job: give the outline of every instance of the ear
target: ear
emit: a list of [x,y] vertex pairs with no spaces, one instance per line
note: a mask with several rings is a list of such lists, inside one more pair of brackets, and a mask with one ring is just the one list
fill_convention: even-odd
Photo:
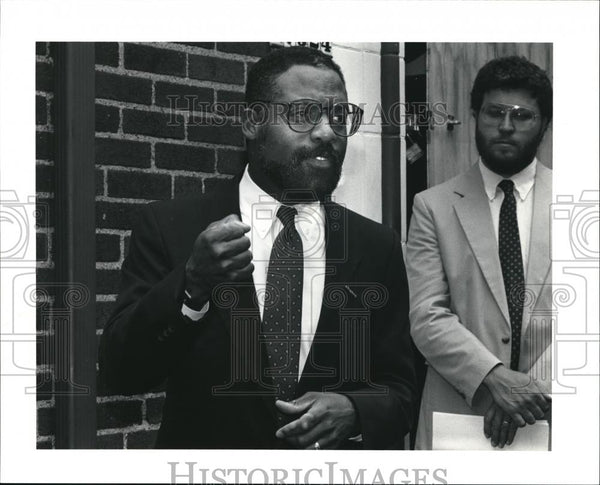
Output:
[[471,109],[471,114],[474,120],[477,120],[477,112],[475,110]]
[[246,108],[242,114],[242,131],[247,140],[253,140],[257,138],[260,126],[257,119],[256,113],[251,108]]
[[541,130],[542,135],[545,135],[546,132],[550,122],[549,121],[548,119],[544,118],[542,118],[542,132]]

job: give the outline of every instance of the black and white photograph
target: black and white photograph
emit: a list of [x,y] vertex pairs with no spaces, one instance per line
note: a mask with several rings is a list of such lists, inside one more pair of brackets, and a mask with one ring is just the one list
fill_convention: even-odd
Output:
[[[95,29],[114,13],[114,5],[74,8],[70,31],[62,36],[54,25],[36,30],[43,10],[53,19],[67,13],[57,0],[34,13],[35,23],[22,33],[5,18],[26,19],[24,8],[2,1],[2,143],[2,346],[2,481],[29,483],[81,482],[228,483],[593,483],[597,481],[599,340],[598,78],[598,23],[592,3],[577,1],[564,33],[551,28],[565,15],[566,2],[546,2],[548,17],[535,24],[537,2],[522,11],[505,1],[484,9],[484,2],[377,2],[369,15],[363,4],[323,2],[324,13],[347,8],[356,27],[372,20],[368,34],[349,36],[350,26],[299,28],[290,10],[278,9],[255,25],[277,25],[256,35],[228,35],[215,24],[195,36],[192,26],[159,24],[166,12],[184,12],[165,5],[134,20],[137,2],[123,2],[123,19],[105,33]],[[384,6],[422,16],[423,30],[399,21],[396,29]],[[250,30],[232,11],[205,8],[216,18],[235,18],[242,33]],[[315,2],[289,2],[307,23]],[[532,35],[524,35],[507,22],[512,18]],[[460,25],[471,4],[473,24]],[[26,99],[16,117],[17,95]]]

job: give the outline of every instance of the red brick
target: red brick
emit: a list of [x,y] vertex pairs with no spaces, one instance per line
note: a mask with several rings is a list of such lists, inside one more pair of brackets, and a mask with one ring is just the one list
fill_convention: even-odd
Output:
[[155,162],[157,167],[162,168],[178,170],[188,170],[214,173],[215,161],[215,155],[214,150],[202,147],[195,147],[184,145],[157,143],[155,147]]
[[113,234],[96,234],[96,262],[114,262],[120,260],[120,236]]
[[244,63],[239,61],[208,56],[189,55],[189,76],[193,78],[204,80],[214,81],[232,84],[244,85]]
[[156,398],[148,398],[146,401],[146,419],[149,423],[154,424],[160,424],[162,419],[162,412],[165,400],[165,397],[158,397]]
[[51,330],[50,320],[48,317],[52,307],[52,305],[50,302],[46,305],[38,305],[36,308],[36,330],[39,332],[47,332]]
[[96,436],[96,447],[99,449],[124,449],[124,437],[123,433],[110,433],[112,434],[100,435]]
[[53,449],[52,439],[38,439],[37,443],[36,444],[36,449]]
[[126,43],[124,47],[124,54],[125,68],[135,70],[163,74],[185,76],[186,61],[184,53],[165,49],[158,48],[151,46],[130,44]]
[[175,177],[174,194],[175,198],[183,198],[202,193],[202,179],[198,177],[177,176]]
[[140,172],[131,172],[108,170],[108,196],[119,198],[129,198],[158,200],[169,199],[171,194],[171,177],[165,174],[161,174]]
[[46,56],[47,54],[47,43],[45,42],[36,42],[36,55]]
[[229,184],[231,183],[230,179],[214,178],[204,179],[205,193],[207,193],[216,190],[221,190],[221,189],[224,185]]
[[38,408],[37,413],[37,430],[39,436],[45,436],[54,435],[55,431],[56,419],[55,408],[51,407],[52,408]]
[[43,228],[47,228],[53,226],[54,224],[53,218],[54,216],[53,210],[54,206],[54,201],[52,198],[48,198],[36,196],[36,200],[35,203],[36,207],[35,216],[35,221],[36,227]]
[[97,64],[118,67],[119,63],[119,47],[117,42],[95,42],[95,63]]
[[226,52],[258,57],[262,57],[269,53],[270,50],[270,46],[268,42],[221,42],[217,44],[217,50]]
[[41,160],[54,160],[54,138],[53,133],[37,131],[36,136],[36,159]]
[[104,171],[101,169],[96,169],[95,172],[95,194],[96,196],[100,196],[104,195]]
[[116,301],[97,301],[95,310],[96,312],[96,329],[103,329],[105,325],[110,317],[116,306]]
[[36,191],[41,192],[54,192],[55,186],[55,170],[54,166],[36,164]]
[[202,48],[207,49],[214,49],[216,43],[212,42],[178,42],[179,44]]
[[95,109],[95,128],[96,132],[106,132],[117,133],[119,126],[119,109],[116,107],[96,104]]
[[127,434],[127,449],[149,449],[154,448],[156,440],[157,435],[157,431],[153,430],[143,430],[139,431],[131,432]]
[[129,133],[146,135],[156,137],[183,139],[185,135],[184,128],[184,120],[182,116],[137,110],[126,109],[123,113],[123,126],[124,132]]
[[[55,349],[56,343],[54,335],[39,335],[36,340],[36,361],[37,365],[53,365],[56,348]],[[42,316],[42,320],[45,318],[49,318],[49,322],[44,325],[45,326],[51,325],[53,324],[51,315],[46,315],[46,317]]]
[[119,290],[121,278],[119,269],[96,269],[96,293],[99,294],[106,295],[117,294]]
[[241,174],[246,164],[246,151],[226,150],[218,150],[217,155],[217,169],[218,173],[230,175],[236,175]]
[[[177,110],[189,111],[194,109],[200,103],[205,103],[212,104],[213,100],[213,90],[209,88],[205,88],[180,84],[161,82],[155,82],[155,103],[159,106],[170,107]],[[167,97],[178,96],[174,101]]]
[[36,90],[41,91],[52,92],[54,89],[54,82],[53,65],[45,62],[36,62]]
[[48,117],[47,114],[47,108],[46,97],[37,95],[36,98],[36,125],[46,125]]
[[126,401],[119,401],[99,403],[97,407],[97,429],[118,428],[134,425],[141,423],[142,419],[141,407],[142,401],[136,400],[130,400]]
[[96,98],[107,99],[145,104],[150,104],[152,99],[152,81],[145,79],[98,71],[95,73],[96,89]]
[[95,160],[97,164],[126,166],[144,168],[149,168],[151,165],[150,159],[151,153],[151,148],[150,143],[109,138],[96,138],[95,143]]
[[36,233],[36,260],[42,262],[47,260],[49,255],[49,246],[48,235],[44,233]]
[[245,92],[229,91],[217,91],[217,98],[218,108],[228,116],[234,116],[240,119],[245,107]]
[[96,204],[96,227],[99,228],[124,229],[131,229],[132,223],[137,213],[145,204],[141,203],[113,202],[98,201]]
[[130,237],[131,236],[125,236],[124,239],[124,257],[127,257],[129,249]]
[[217,102],[222,103],[240,103],[240,104],[245,102],[245,93],[240,91],[221,90],[217,90]]
[[44,371],[45,372],[38,371],[36,374],[36,398],[38,401],[43,400],[48,400],[52,399],[53,395],[53,376],[52,372]]
[[234,124],[231,120],[221,119],[212,123],[208,120],[202,123],[188,124],[188,139],[192,141],[198,141],[210,143],[234,146],[244,146],[244,138],[241,126],[238,123]]
[[54,268],[36,268],[36,281],[38,286],[42,285],[45,283],[52,283],[56,281],[56,273]]

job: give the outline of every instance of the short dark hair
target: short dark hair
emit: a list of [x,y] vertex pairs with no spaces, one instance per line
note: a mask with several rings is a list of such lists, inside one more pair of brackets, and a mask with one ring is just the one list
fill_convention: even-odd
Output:
[[509,56],[491,60],[480,69],[475,79],[471,93],[471,108],[476,114],[480,110],[485,93],[495,89],[526,89],[538,103],[542,117],[549,121],[552,119],[553,109],[553,94],[552,85],[546,72],[538,66],[523,57],[515,56]]
[[333,61],[331,57],[316,49],[305,47],[288,47],[286,48],[279,48],[265,56],[252,66],[249,72],[245,98],[248,104],[258,101],[271,101],[271,98],[274,94],[274,88],[277,77],[282,74],[295,65],[306,65],[321,68],[331,69],[339,75],[345,87],[345,81],[343,75],[339,66]]

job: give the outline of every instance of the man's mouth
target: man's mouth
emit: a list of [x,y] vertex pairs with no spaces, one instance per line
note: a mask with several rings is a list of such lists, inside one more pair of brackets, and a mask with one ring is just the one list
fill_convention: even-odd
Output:
[[296,153],[295,158],[299,163],[306,164],[316,168],[330,169],[334,167],[339,167],[341,164],[341,157],[332,149],[318,149],[316,150],[301,150]]
[[314,166],[328,168],[332,166],[334,162],[332,158],[327,156],[319,155],[320,156],[310,157],[305,160],[305,161]]
[[512,142],[507,140],[497,140],[492,143],[496,145],[507,146],[516,146],[515,143]]

